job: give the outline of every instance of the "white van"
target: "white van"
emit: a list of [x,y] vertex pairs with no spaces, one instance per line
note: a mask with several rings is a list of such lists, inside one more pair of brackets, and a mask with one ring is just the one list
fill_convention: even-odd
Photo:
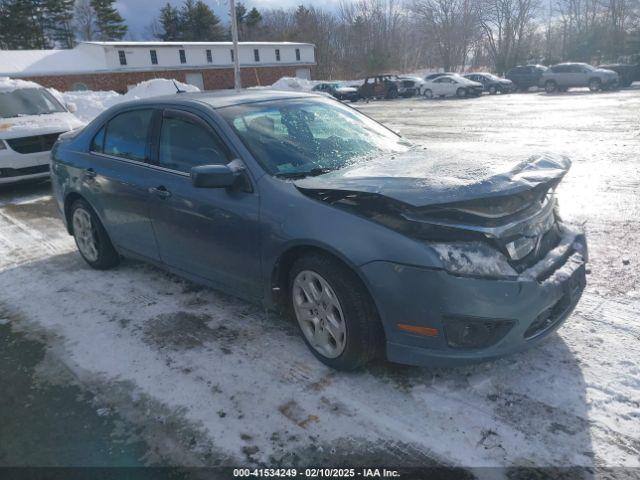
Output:
[[60,134],[84,126],[82,122],[73,115],[74,104],[64,105],[50,92],[36,83],[4,77],[0,77],[0,185],[29,179],[46,178],[49,174],[49,153]]

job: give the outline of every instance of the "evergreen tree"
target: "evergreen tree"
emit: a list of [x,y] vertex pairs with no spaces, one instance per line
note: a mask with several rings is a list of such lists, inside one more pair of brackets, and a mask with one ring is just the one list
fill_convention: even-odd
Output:
[[106,41],[117,40],[121,40],[126,34],[128,29],[122,17],[114,6],[115,0],[91,0],[91,5],[95,13],[95,21],[100,40]]
[[169,2],[160,10],[160,19],[159,19],[162,30],[159,38],[164,41],[174,41],[182,39],[182,24],[180,12],[177,7],[173,7]]
[[189,41],[216,41],[224,39],[226,35],[224,30],[220,23],[220,19],[215,14],[202,0],[186,0],[181,11],[181,20],[182,40]]
[[43,0],[42,6],[44,14],[44,33],[50,40],[53,45],[65,48],[72,48],[75,44],[75,34],[73,26],[74,6],[74,0]]
[[2,0],[0,11],[0,34],[3,48],[12,49],[43,49],[49,46],[43,30],[43,13],[40,2],[32,0]]
[[244,19],[245,29],[245,40],[255,40],[259,34],[260,24],[262,20],[262,16],[258,10],[254,6],[246,15]]

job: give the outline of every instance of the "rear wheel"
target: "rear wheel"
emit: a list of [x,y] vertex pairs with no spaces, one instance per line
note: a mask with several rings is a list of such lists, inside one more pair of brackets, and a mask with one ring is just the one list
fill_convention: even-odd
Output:
[[488,90],[489,94],[493,95],[497,93],[498,91],[496,86],[492,85],[493,86],[490,86]]
[[596,92],[600,90],[602,86],[601,83],[600,79],[594,78],[589,81],[589,90],[593,92]]
[[467,95],[467,91],[465,88],[461,87],[459,88],[458,88],[456,92],[456,96],[459,98],[465,98]]
[[331,256],[320,254],[312,254],[296,260],[290,273],[289,283],[292,309],[305,342],[314,355],[322,362],[331,367],[340,370],[350,370],[360,367],[381,354],[384,338],[383,329],[371,299],[359,278],[345,266]]
[[70,212],[70,216],[73,235],[78,249],[81,255],[88,264],[93,268],[103,270],[112,268],[119,263],[120,257],[113,246],[106,231],[95,213],[89,204],[83,200],[78,200],[73,203]]

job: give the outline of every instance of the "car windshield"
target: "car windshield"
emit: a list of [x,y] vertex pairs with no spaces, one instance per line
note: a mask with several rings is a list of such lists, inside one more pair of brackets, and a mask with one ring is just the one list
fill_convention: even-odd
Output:
[[0,118],[7,118],[23,116],[48,114],[65,111],[64,107],[47,90],[40,88],[25,88],[4,92],[0,92]]
[[218,110],[265,170],[275,176],[294,178],[320,174],[361,162],[384,153],[405,152],[411,145],[396,134],[362,114],[350,108],[329,100],[319,99],[294,99],[252,103],[222,108]]

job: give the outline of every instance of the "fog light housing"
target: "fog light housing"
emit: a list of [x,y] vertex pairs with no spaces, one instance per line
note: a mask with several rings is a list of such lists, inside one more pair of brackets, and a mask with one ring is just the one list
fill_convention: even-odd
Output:
[[464,349],[476,349],[485,348],[494,345],[503,338],[511,329],[514,326],[515,322],[511,320],[491,320],[478,318],[446,317],[443,322],[445,335],[448,345],[453,348]]

